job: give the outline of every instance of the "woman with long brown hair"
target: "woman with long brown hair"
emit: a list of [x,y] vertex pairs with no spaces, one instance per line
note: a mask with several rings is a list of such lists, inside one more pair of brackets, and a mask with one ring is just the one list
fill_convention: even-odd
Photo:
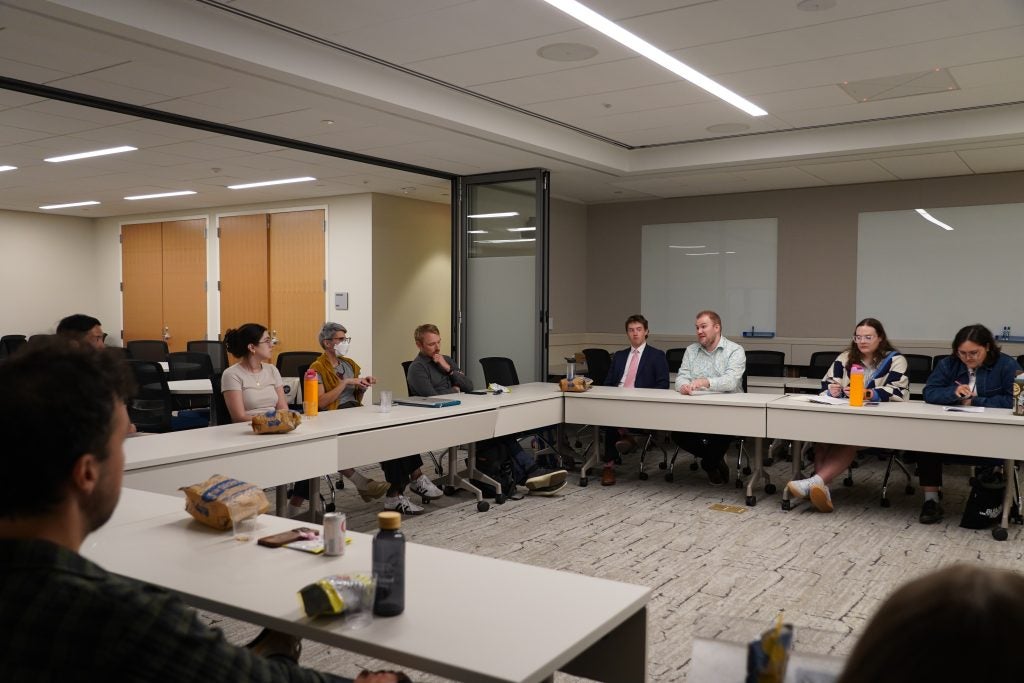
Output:
[[[881,322],[873,318],[866,318],[857,323],[850,347],[839,354],[822,381],[822,394],[838,398],[850,395],[850,369],[858,365],[864,373],[865,400],[877,402],[898,401],[906,400],[909,394],[909,379],[907,375],[907,361],[891,344]],[[820,512],[833,512],[829,486],[833,478],[847,469],[859,450],[859,446],[842,444],[816,444],[814,451],[815,475],[809,478],[791,481],[786,485],[792,498],[808,498]]]

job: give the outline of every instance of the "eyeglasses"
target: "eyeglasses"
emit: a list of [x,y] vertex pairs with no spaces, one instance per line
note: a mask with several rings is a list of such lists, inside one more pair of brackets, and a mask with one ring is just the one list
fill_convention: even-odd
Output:
[[876,335],[854,335],[853,339],[856,342],[870,342],[877,338]]
[[266,344],[270,344],[272,347],[275,343],[274,340],[267,338],[269,339],[263,339],[258,342],[258,345]]
[[962,351],[958,350],[957,353],[958,356],[963,359],[974,359],[979,357],[984,350],[983,348],[979,350],[969,351]]
[[353,338],[350,336],[344,336],[346,337],[338,338],[334,338],[332,341],[335,343],[345,342],[346,341],[351,342]]

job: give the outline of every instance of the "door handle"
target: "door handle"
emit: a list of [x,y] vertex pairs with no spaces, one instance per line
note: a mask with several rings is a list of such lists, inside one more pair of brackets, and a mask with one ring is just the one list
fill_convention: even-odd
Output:
[[272,346],[277,346],[279,342],[279,341],[276,330],[271,330],[271,340]]
[[171,337],[168,326],[164,326],[162,336],[163,339],[166,340],[170,339]]

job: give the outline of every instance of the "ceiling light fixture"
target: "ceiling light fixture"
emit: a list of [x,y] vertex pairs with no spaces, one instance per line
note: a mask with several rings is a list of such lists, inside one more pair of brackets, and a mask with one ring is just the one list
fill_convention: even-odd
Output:
[[484,214],[471,214],[466,217],[470,218],[494,218],[509,217],[518,216],[519,212],[511,211],[509,212],[483,213]]
[[39,206],[38,208],[44,210],[50,210],[95,205],[101,204],[99,201],[85,201],[70,203]]
[[141,200],[159,198],[192,195],[197,193],[194,191],[173,191],[175,192],[158,193],[154,194],[131,196],[124,197],[125,200]]
[[505,239],[483,240],[478,240],[477,243],[480,244],[489,244],[512,243],[530,242],[534,242],[537,240],[534,238],[522,238],[518,239]]
[[678,249],[691,249],[706,248],[706,245],[669,245],[669,248]]
[[544,0],[544,1],[598,31],[710,93],[747,113],[752,116],[766,116],[767,112],[737,94],[685,64],[575,0]]
[[535,231],[537,227],[531,226],[523,226],[525,227],[510,228],[506,229],[511,232],[518,232]]
[[717,252],[710,252],[692,253],[688,253],[684,255],[688,256],[697,256],[714,255],[718,255],[721,253],[716,251]]
[[236,190],[285,184],[287,184],[314,181],[317,179],[313,177],[300,177],[296,178],[293,178],[265,181],[226,186],[230,189]]
[[2,165],[4,166],[0,166],[0,172],[15,170],[19,167],[8,165]]
[[934,217],[927,211],[924,209],[915,209],[916,212],[922,216],[922,217],[947,231],[953,231],[954,228],[940,221]]
[[489,232],[485,230],[468,230],[467,233],[470,234],[486,234]]
[[48,162],[56,163],[121,153],[132,151],[137,151],[138,148],[131,146],[120,146],[118,147],[110,148],[78,153],[54,157],[43,159]]

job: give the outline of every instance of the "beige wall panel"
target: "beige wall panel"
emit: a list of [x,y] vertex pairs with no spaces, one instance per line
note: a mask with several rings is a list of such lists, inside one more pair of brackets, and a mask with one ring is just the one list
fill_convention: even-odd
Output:
[[161,339],[163,324],[163,281],[162,230],[161,223],[128,224],[122,227],[122,241],[121,245],[123,286],[122,309],[125,341],[144,339]]
[[207,326],[206,257],[206,219],[162,222],[163,240],[163,318],[170,335],[167,340],[169,352],[186,351],[187,341],[205,339]]
[[269,326],[268,216],[264,213],[245,215],[219,217],[220,304],[221,338],[226,330],[248,322],[255,322]]
[[317,334],[324,321],[325,309],[325,233],[324,228],[325,212],[321,210],[270,213],[269,252],[269,275],[270,327],[280,341],[274,355],[287,351],[318,351]]

